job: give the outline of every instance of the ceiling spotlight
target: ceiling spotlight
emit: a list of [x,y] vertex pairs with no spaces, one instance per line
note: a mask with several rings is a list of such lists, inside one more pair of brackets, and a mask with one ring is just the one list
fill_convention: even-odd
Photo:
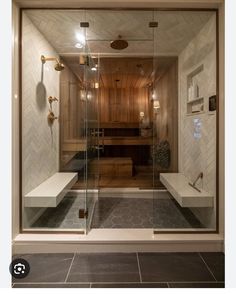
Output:
[[78,42],[78,43],[75,44],[75,47],[79,49],[83,48],[84,45]]
[[79,49],[84,47],[85,43],[86,43],[85,36],[79,33],[77,33],[76,36],[77,41],[78,41],[75,45],[76,48],[80,48]]

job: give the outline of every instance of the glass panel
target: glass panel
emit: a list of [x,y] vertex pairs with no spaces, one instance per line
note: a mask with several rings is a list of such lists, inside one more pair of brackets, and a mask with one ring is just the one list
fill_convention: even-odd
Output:
[[[88,214],[87,218],[86,227],[88,233],[92,221],[95,204],[98,198],[98,184],[99,176],[98,172],[99,160],[99,151],[101,147],[100,144],[99,116],[98,105],[99,83],[99,58],[98,54],[91,54],[88,42],[88,37],[90,29],[90,23],[88,21],[89,27],[85,28],[86,44],[86,56],[82,56],[86,59],[85,71],[86,77],[85,83],[86,99],[86,135],[87,139],[86,166],[86,210]],[[88,18],[86,13],[86,19]]]
[[153,208],[152,191],[152,163],[151,156],[152,134],[152,103],[150,94],[150,86],[152,82],[153,62],[153,28],[148,27],[153,18],[153,11],[97,10],[88,10],[86,16],[89,26],[87,30],[87,40],[92,56],[97,52],[100,57],[99,95],[100,129],[100,136],[105,136],[99,140],[105,146],[100,150],[99,167],[100,172],[99,185],[99,197],[95,206],[92,227],[97,228],[153,228],[152,212]]
[[[87,49],[84,45],[85,35],[85,30],[78,25],[85,20],[85,11],[44,10],[36,9],[23,11],[22,28],[22,148],[22,220],[24,229],[43,230],[86,230],[86,218],[79,218],[79,211],[86,211],[87,170],[86,166],[87,158],[87,102],[83,98],[88,94],[87,81],[87,73],[80,61],[80,52],[87,56]],[[78,175],[78,182],[74,177],[68,181],[69,175]],[[78,48],[78,42],[82,42],[82,47]],[[69,188],[77,189],[66,193]],[[45,55],[45,59],[41,59],[41,55]],[[56,177],[58,172],[60,177]]]
[[[214,230],[216,226],[216,118],[216,19],[215,12],[204,11],[155,11],[155,19],[160,24],[154,34],[155,52],[154,66],[155,70],[154,92],[156,96],[154,102],[154,124],[155,128],[153,150],[154,174],[154,185],[159,188],[154,194],[154,230],[171,230],[176,231],[187,230],[191,231]],[[160,73],[163,64],[168,64],[165,71]]]

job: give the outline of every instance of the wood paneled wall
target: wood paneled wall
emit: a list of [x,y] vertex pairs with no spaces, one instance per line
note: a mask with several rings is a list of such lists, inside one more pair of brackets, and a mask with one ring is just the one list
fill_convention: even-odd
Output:
[[83,103],[79,97],[79,93],[80,89],[79,82],[77,78],[68,67],[64,67],[66,68],[61,72],[60,79],[60,121],[61,135],[61,139],[66,140],[78,138],[81,136],[81,131],[80,124],[81,126],[81,121],[84,115],[83,112],[84,110]]
[[114,122],[131,123],[139,123],[139,118],[140,112],[144,112],[146,117],[151,118],[151,108],[149,99],[148,94],[148,87],[142,88],[101,88],[100,91],[99,107],[100,109],[100,119],[101,123],[110,123]]
[[154,119],[155,123],[156,133],[156,144],[159,144],[161,141],[166,140],[169,142],[171,151],[171,164],[168,170],[174,172],[178,171],[178,64],[177,59],[173,64],[163,76],[156,82],[155,81],[154,87],[158,94],[157,93],[160,103],[160,108],[155,115]]

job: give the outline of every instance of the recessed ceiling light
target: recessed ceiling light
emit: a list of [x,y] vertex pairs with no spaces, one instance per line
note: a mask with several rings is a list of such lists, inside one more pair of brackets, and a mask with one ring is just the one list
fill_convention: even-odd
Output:
[[76,38],[78,42],[75,44],[76,49],[77,48],[82,48],[85,44],[86,43],[85,36],[80,33],[76,33]]
[[79,49],[83,48],[84,45],[83,44],[78,42],[78,43],[75,44],[75,47]]
[[95,66],[90,69],[93,71],[97,71],[97,68]]

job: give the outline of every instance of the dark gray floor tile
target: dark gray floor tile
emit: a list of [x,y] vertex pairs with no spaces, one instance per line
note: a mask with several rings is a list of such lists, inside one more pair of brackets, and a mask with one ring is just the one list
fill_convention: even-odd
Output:
[[61,283],[55,284],[44,284],[36,283],[38,284],[33,284],[27,283],[29,284],[22,283],[16,284],[14,284],[13,288],[90,288],[90,284],[89,283],[85,284],[77,283],[71,283],[59,284]]
[[167,283],[116,283],[118,284],[112,283],[104,283],[96,284],[96,283],[91,285],[91,288],[168,288],[168,287]]
[[202,257],[210,269],[217,281],[224,281],[225,279],[224,275],[225,273],[224,269],[225,265],[224,263],[225,259],[224,253],[220,252],[203,252],[205,253],[200,253]]
[[13,278],[13,282],[22,283],[27,282],[64,282],[65,279],[72,261],[73,256],[72,252],[67,254],[38,254],[18,255],[17,258],[22,258],[28,261],[30,265],[30,272],[28,276],[22,279],[17,279]]
[[78,254],[75,258],[72,265],[70,273],[68,277],[68,282],[132,282],[140,282],[137,260],[135,253],[93,253],[91,254]]
[[[187,208],[183,208],[173,199],[160,199],[153,201],[153,199],[137,198],[101,197],[101,194],[96,204],[93,215],[92,224],[92,228],[169,228],[202,228],[203,226],[190,210]],[[158,192],[159,195],[164,192]]]
[[142,279],[145,282],[162,282],[181,281],[185,282],[192,281],[214,281],[214,279],[209,271],[200,257],[197,253],[138,253]]
[[194,283],[169,283],[169,287],[172,288],[223,288],[225,287],[224,283],[218,282],[209,283],[205,282],[198,282]]

